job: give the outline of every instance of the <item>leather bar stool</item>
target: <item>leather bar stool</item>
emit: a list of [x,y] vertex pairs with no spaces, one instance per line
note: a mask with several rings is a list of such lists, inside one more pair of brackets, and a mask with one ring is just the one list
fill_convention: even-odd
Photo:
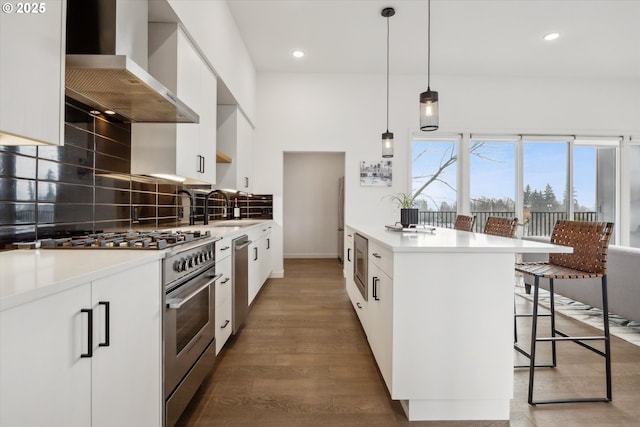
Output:
[[[554,227],[551,238],[551,243],[566,246],[570,246],[574,249],[572,254],[550,254],[548,262],[533,262],[516,264],[515,271],[534,276],[533,311],[532,315],[516,315],[519,317],[532,316],[531,341],[529,353],[516,343],[514,343],[515,350],[529,358],[529,364],[516,367],[529,367],[528,403],[532,405],[554,403],[593,402],[608,402],[612,401],[611,375],[610,335],[609,331],[606,270],[608,247],[614,224],[607,222],[590,222],[558,220]],[[571,341],[603,357],[605,362],[606,397],[582,398],[584,397],[547,400],[533,400],[535,370],[540,367],[556,367],[556,342]],[[603,335],[587,336],[571,336],[557,329],[555,321],[554,286],[554,279],[581,279],[601,277],[601,285],[604,327]],[[543,315],[538,313],[539,293],[539,283],[541,278],[549,279],[550,303],[550,310],[551,328],[551,337],[537,337],[537,318]],[[548,365],[536,365],[536,345],[540,342],[551,342],[552,363]],[[588,341],[604,341],[604,351],[589,344]]]

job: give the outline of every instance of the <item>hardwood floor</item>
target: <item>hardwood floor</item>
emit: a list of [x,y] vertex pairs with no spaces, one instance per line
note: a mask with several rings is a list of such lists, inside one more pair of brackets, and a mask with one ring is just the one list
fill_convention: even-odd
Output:
[[[637,426],[640,418],[640,348],[617,338],[612,341],[613,367],[613,403],[531,406],[526,401],[528,374],[525,369],[516,369],[510,423],[470,422],[408,422],[398,402],[390,399],[355,313],[346,295],[341,265],[334,259],[286,259],[285,264],[285,278],[269,280],[256,300],[241,333],[230,341],[219,356],[217,364],[177,424],[181,427],[245,426],[250,427],[302,427],[335,426],[354,427],[489,426],[508,425],[516,427],[623,426]],[[540,392],[555,393],[566,388],[574,392],[602,391],[601,358],[568,342],[558,348],[559,368],[535,375]],[[566,329],[582,329],[581,325],[572,320],[560,319]],[[473,319],[469,319],[469,332],[473,334]],[[524,320],[518,331],[527,330]]]

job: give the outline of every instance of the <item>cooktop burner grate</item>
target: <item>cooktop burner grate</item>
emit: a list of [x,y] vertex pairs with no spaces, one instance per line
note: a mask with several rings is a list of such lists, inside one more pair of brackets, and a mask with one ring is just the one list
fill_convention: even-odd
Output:
[[80,249],[95,248],[114,248],[137,249],[164,249],[173,246],[191,242],[209,237],[211,232],[191,231],[173,231],[169,232],[161,231],[144,232],[138,231],[125,231],[123,232],[109,232],[90,234],[60,238],[45,239],[41,241],[41,248],[48,249],[69,249],[76,248]]

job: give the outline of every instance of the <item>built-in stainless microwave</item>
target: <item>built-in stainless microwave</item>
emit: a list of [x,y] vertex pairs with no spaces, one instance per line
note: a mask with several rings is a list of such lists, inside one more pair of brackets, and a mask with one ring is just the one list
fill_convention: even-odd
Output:
[[354,281],[365,301],[368,299],[368,290],[367,286],[368,278],[368,240],[363,236],[355,232],[354,239]]

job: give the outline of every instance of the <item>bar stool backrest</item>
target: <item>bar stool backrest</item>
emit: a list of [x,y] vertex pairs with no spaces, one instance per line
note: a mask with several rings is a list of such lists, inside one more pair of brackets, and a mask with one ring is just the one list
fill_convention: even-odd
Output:
[[505,237],[515,237],[515,234],[517,226],[517,218],[509,218],[489,216],[487,219],[484,230],[484,233],[487,234]]
[[551,238],[551,243],[560,245],[573,247],[573,254],[549,254],[549,264],[553,264],[599,275],[606,275],[608,247],[613,229],[613,222],[588,222],[580,221],[558,220],[554,227]]
[[475,223],[476,218],[475,216],[461,215],[457,215],[456,220],[454,225],[454,229],[458,230],[467,231],[472,231]]

